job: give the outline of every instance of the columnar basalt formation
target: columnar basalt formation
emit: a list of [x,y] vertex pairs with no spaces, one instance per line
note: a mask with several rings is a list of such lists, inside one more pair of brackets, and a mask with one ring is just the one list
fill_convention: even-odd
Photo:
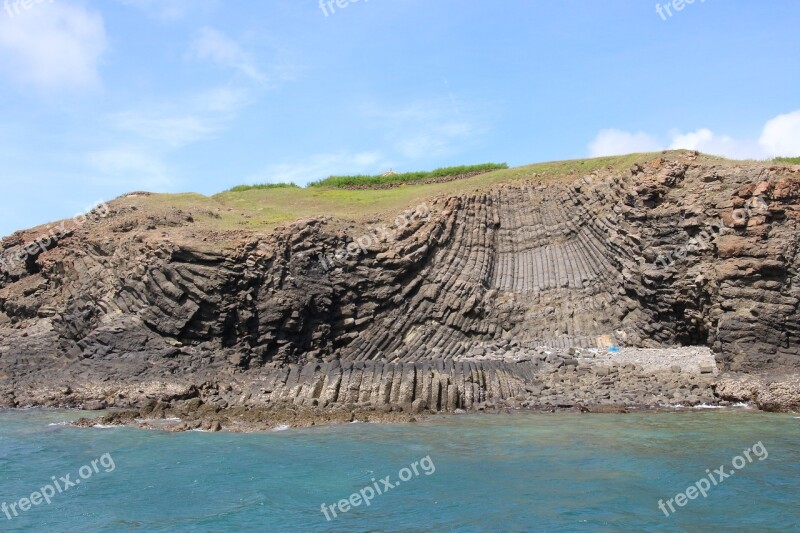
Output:
[[[797,232],[800,171],[796,168],[718,161],[681,153],[636,165],[627,172],[604,170],[544,183],[535,177],[429,199],[430,216],[406,218],[412,222],[392,238],[334,260],[332,265],[323,260],[367,229],[343,231],[335,221],[324,218],[296,221],[266,234],[246,231],[224,236],[228,243],[194,228],[196,213],[173,209],[155,214],[147,210],[147,197],[120,198],[110,205],[110,216],[94,224],[88,224],[0,275],[0,405],[137,405],[148,398],[201,399],[227,405],[355,406],[415,411],[469,409],[508,401],[533,405],[559,405],[555,391],[600,388],[596,398],[576,393],[572,399],[590,404],[656,404],[677,401],[667,385],[616,396],[608,376],[633,375],[632,382],[671,383],[679,389],[675,376],[599,364],[585,358],[601,338],[630,348],[704,346],[713,349],[718,369],[685,380],[699,380],[701,392],[683,398],[705,402],[716,372],[797,372],[800,366]],[[39,235],[35,229],[4,240],[0,259],[8,260]]]

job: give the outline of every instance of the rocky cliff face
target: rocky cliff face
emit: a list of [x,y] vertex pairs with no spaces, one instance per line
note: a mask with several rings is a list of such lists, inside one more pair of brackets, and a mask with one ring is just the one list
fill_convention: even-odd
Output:
[[[303,220],[266,234],[246,231],[218,237],[193,228],[193,213],[174,209],[154,215],[142,207],[147,197],[121,198],[111,203],[107,216],[81,226],[18,261],[11,260],[39,236],[36,229],[3,240],[0,261],[13,266],[0,273],[0,405],[75,404],[91,400],[113,405],[137,404],[147,398],[211,397],[225,405],[355,405],[447,410],[512,399],[535,402],[548,394],[541,376],[555,374],[563,366],[594,388],[605,379],[603,368],[567,354],[606,342],[632,347],[706,346],[713,349],[719,370],[737,372],[796,372],[800,366],[798,230],[800,169],[699,159],[691,155],[672,155],[635,166],[627,173],[603,171],[546,184],[531,179],[428,200],[425,211],[405,212],[405,224],[385,240],[359,239],[368,229],[344,232],[330,219]],[[332,254],[349,243],[352,254]]]

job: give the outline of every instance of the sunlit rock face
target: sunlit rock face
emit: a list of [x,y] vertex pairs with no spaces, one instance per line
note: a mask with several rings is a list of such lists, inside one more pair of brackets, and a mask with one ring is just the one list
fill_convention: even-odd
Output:
[[615,360],[597,357],[613,346],[648,348],[701,346],[713,349],[717,372],[797,371],[800,366],[797,201],[800,196],[800,173],[796,167],[700,162],[690,155],[633,166],[628,172],[601,171],[544,182],[534,178],[428,199],[424,213],[409,205],[400,230],[380,235],[366,227],[344,230],[331,218],[307,219],[265,233],[244,229],[220,236],[196,224],[192,209],[145,209],[131,196],[111,202],[105,217],[79,226],[27,255],[23,251],[40,236],[40,229],[19,233],[3,242],[0,282],[0,405],[65,404],[123,396],[129,401],[161,394],[180,396],[190,387],[227,380],[239,383],[233,403],[293,402],[302,405],[363,404],[453,410],[501,400],[547,393],[537,387],[563,366],[576,374],[575,389],[595,387]]

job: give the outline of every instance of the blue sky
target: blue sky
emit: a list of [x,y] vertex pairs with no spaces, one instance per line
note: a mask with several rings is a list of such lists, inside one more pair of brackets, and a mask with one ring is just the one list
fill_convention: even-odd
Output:
[[364,0],[321,7],[318,0],[28,0],[6,3],[0,11],[0,207],[0,234],[71,216],[96,203],[133,190],[215,193],[238,184],[292,180],[300,184],[336,173],[378,173],[493,161],[517,164],[682,146],[739,158],[800,154],[800,32],[800,1],[700,0],[658,13],[654,2],[641,0],[565,1]]

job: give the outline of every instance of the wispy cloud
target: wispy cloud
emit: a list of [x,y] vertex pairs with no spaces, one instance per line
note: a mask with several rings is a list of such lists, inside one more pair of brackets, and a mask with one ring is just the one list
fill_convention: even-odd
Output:
[[107,117],[109,147],[89,152],[86,157],[87,164],[99,175],[99,180],[106,183],[113,182],[119,187],[137,187],[146,186],[159,191],[176,183],[166,163],[171,153],[186,146],[222,135],[243,109],[252,102],[248,91],[224,86],[194,93],[181,98],[115,113]]
[[124,5],[128,5],[142,10],[150,16],[163,21],[170,21],[179,20],[184,18],[194,11],[207,11],[214,7],[218,2],[218,0],[118,0]]
[[170,185],[173,181],[163,161],[156,155],[152,151],[130,146],[118,146],[88,154],[87,161],[89,165],[96,173],[95,181],[104,182],[110,182],[117,186],[160,190]]
[[643,132],[632,133],[620,130],[601,130],[588,146],[589,155],[593,157],[670,149],[689,149],[736,159],[763,159],[780,156],[800,156],[800,109],[768,120],[758,138],[739,139],[704,128],[689,132],[673,131],[665,138]]
[[460,152],[464,149],[464,145],[476,132],[475,128],[467,122],[453,122],[437,125],[431,125],[423,129],[398,135],[395,140],[395,147],[403,157],[413,160],[428,158],[444,157]]
[[195,109],[205,112],[215,112],[226,115],[233,115],[239,112],[249,105],[253,103],[254,99],[248,90],[241,88],[226,86],[222,86],[200,91],[196,93],[190,98],[188,103]]
[[250,79],[263,84],[267,82],[267,76],[259,69],[254,58],[248,53],[236,42],[220,31],[210,27],[206,27],[201,29],[190,48],[190,56],[196,59],[210,61],[220,66],[234,69]]
[[218,129],[217,125],[201,117],[189,115],[185,116],[167,117],[144,116],[134,112],[125,112],[116,115],[114,119],[117,128],[123,131],[131,133],[143,138],[161,143],[173,148],[178,148],[197,141],[209,138]]
[[195,142],[212,138],[230,124],[244,107],[251,101],[247,91],[225,87],[220,87],[191,95],[187,98],[157,105],[150,105],[145,108],[125,111],[110,116],[111,125],[116,131],[134,135],[138,140],[152,141],[164,148],[176,149]]
[[410,160],[444,157],[465,151],[470,147],[473,139],[486,130],[474,122],[464,119],[460,113],[454,113],[452,94],[448,94],[448,98],[437,101],[415,102],[400,106],[381,105],[373,104],[364,107],[362,111],[366,121],[386,136],[387,140],[400,157]]
[[101,58],[108,46],[103,17],[98,13],[77,5],[61,2],[37,3],[13,16],[0,15],[0,73],[22,86],[28,86],[47,91],[67,89],[98,88],[101,84],[99,69]]
[[314,155],[301,161],[276,164],[267,166],[261,171],[248,177],[245,181],[249,184],[264,183],[292,182],[302,185],[337,174],[373,174],[391,169],[391,165],[386,161],[381,153],[376,151],[371,151],[355,153],[325,153]]

